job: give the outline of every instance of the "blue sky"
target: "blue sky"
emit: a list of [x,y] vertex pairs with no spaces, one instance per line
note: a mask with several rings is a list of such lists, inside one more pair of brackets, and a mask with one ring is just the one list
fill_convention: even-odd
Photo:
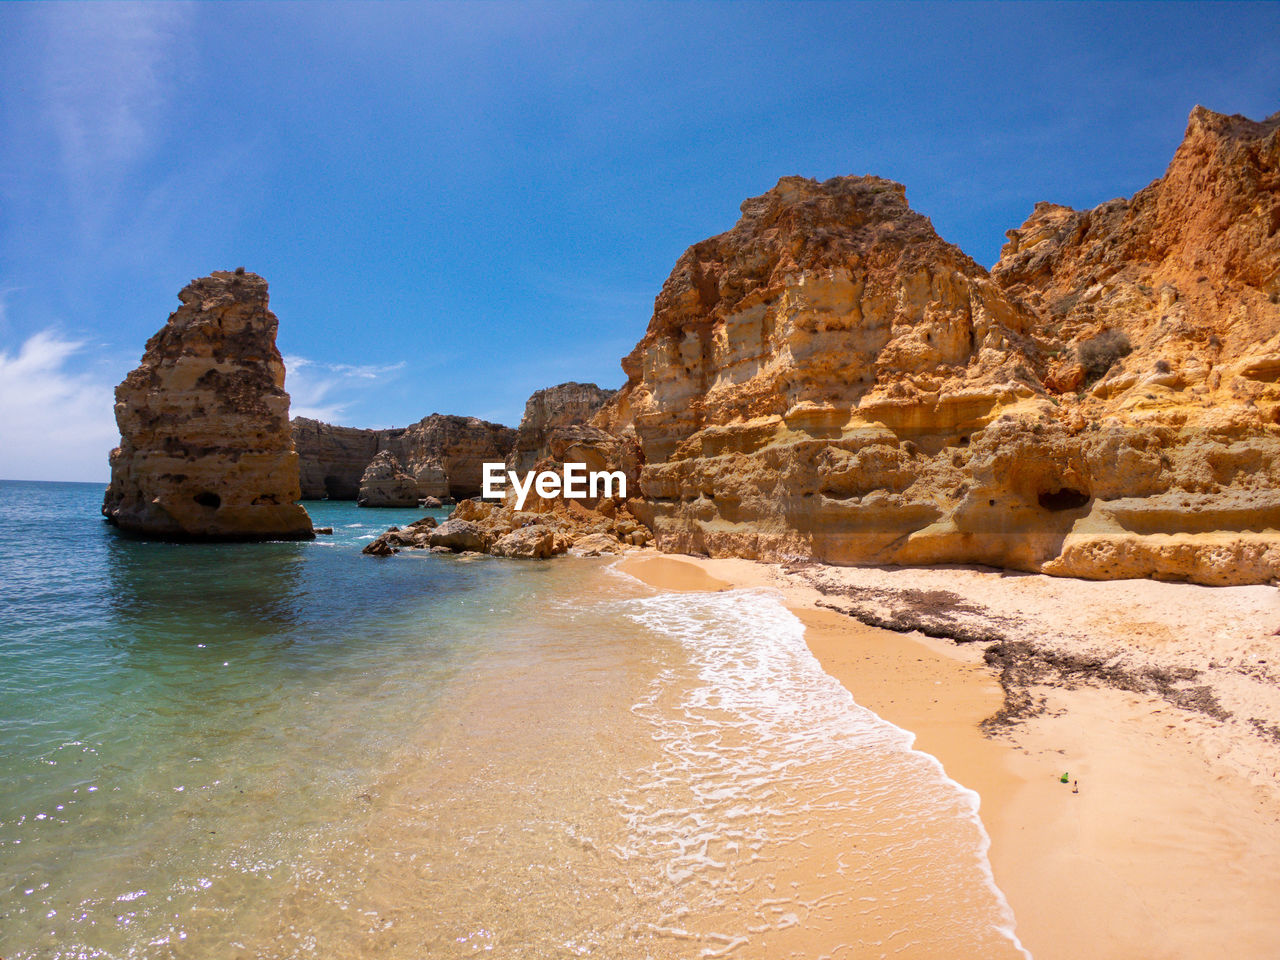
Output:
[[781,175],[879,174],[906,183],[908,200],[947,237],[987,266],[1038,199],[1086,207],[1139,189],[1164,171],[1194,104],[1259,118],[1280,109],[1280,4],[1056,4],[618,3],[0,5],[0,478],[104,480],[114,433],[111,392],[177,303],[176,292],[193,277],[242,265],[268,278],[295,411],[358,426],[404,425],[436,410],[516,423],[530,391],[569,379],[620,385],[619,360],[643,333],[660,285],[686,246],[733,226],[742,199],[769,190]]

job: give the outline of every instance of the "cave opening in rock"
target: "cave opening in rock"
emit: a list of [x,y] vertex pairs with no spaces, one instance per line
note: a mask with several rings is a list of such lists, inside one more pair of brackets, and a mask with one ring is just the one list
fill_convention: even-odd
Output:
[[1063,488],[1050,492],[1046,491],[1039,494],[1038,499],[1039,505],[1044,509],[1055,512],[1078,509],[1088,503],[1090,499],[1089,494],[1070,488]]
[[221,498],[218,494],[206,491],[193,496],[193,500],[198,504],[208,508],[215,509],[219,507],[221,502]]

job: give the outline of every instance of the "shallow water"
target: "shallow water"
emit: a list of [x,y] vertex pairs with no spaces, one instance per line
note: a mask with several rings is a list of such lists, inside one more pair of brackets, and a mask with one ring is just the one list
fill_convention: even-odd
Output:
[[909,737],[856,705],[807,652],[801,626],[772,595],[756,592],[660,595],[597,560],[479,561],[408,553],[384,560],[358,555],[363,539],[421,512],[359,510],[349,503],[307,503],[317,525],[334,525],[335,536],[304,544],[179,546],[123,540],[95,516],[100,486],[0,483],[0,957],[82,957],[619,957],[1017,956],[1007,910],[990,880],[972,796],[946,779],[934,761],[909,749]]

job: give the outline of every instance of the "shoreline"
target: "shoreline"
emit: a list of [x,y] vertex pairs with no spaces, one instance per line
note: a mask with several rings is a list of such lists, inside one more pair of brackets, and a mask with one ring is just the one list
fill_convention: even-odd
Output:
[[1225,950],[1233,957],[1274,957],[1280,897],[1280,743],[1268,731],[1278,718],[1264,639],[1280,628],[1280,602],[1273,587],[1217,588],[1135,581],[1090,582],[967,568],[880,569],[768,564],[747,560],[653,555],[627,557],[618,568],[660,590],[773,589],[803,625],[810,652],[863,706],[915,736],[914,748],[935,757],[952,780],[978,793],[994,879],[1014,911],[1017,937],[1036,959],[1198,957]]

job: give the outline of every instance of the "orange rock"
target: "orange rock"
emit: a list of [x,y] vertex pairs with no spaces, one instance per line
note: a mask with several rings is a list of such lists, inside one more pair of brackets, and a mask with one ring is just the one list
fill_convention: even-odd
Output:
[[192,282],[179,293],[182,305],[147,343],[142,362],[116,389],[115,415],[122,435],[121,446],[111,453],[111,481],[101,510],[109,521],[136,536],[179,540],[250,540],[309,539],[315,536],[307,512],[295,502],[300,498],[298,460],[290,435],[284,365],[275,342],[278,320],[268,307],[267,283],[258,274],[221,271]]
[[776,559],[799,555],[837,563],[979,563],[1087,577],[1153,576],[1213,583],[1253,583],[1280,576],[1280,202],[1280,114],[1259,124],[1197,108],[1166,175],[1132,198],[1082,212],[1042,203],[1010,239],[991,274],[937,235],[928,220],[908,207],[902,186],[879,178],[782,179],[772,191],[744,202],[737,226],[688,249],[659,294],[647,333],[622,363],[629,380],[592,422],[616,436],[641,493],[630,505],[664,550]]

